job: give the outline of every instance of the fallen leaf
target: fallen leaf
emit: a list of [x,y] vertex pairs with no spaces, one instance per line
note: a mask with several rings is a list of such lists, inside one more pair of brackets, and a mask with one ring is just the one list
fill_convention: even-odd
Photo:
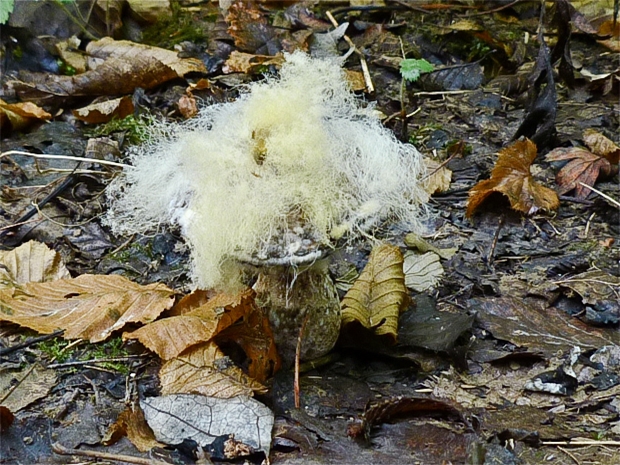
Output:
[[227,357],[223,353],[213,341],[192,347],[178,357],[168,361],[161,367],[159,375],[162,395],[186,393],[191,394],[201,394],[206,396],[222,398],[233,398],[241,395],[251,397],[254,392],[265,393],[266,389],[263,385],[248,376]]
[[536,145],[528,139],[517,141],[510,146],[500,150],[498,158],[490,179],[479,182],[470,190],[466,216],[471,217],[479,206],[494,192],[500,193],[508,198],[512,208],[526,214],[532,214],[541,209],[548,211],[556,210],[560,204],[557,194],[552,190],[543,186],[535,181],[530,173],[530,166],[537,154]]
[[280,369],[281,361],[268,318],[264,311],[256,305],[252,305],[242,321],[225,329],[217,335],[215,340],[219,344],[231,341],[240,346],[250,360],[248,371],[249,376],[262,384]]
[[617,276],[613,276],[600,270],[592,270],[564,279],[555,282],[554,284],[570,289],[581,296],[583,303],[587,305],[595,305],[602,301],[611,300],[617,301],[620,294],[620,278]]
[[[250,306],[254,305],[254,293],[250,288],[238,294],[233,295],[222,293],[217,295],[205,303],[194,308],[192,304],[182,300],[179,304],[192,309],[184,314],[158,320],[133,332],[124,334],[122,339],[137,339],[148,348],[156,353],[164,360],[169,360],[177,356],[193,345],[208,341],[227,327],[234,323],[249,312]],[[196,302],[200,303],[205,296],[201,293],[195,295]]]
[[422,255],[409,251],[404,256],[403,268],[405,276],[405,283],[406,287],[419,293],[424,292],[436,286],[444,272],[443,268],[441,264],[439,255],[433,252],[428,252]]
[[580,184],[582,183],[593,186],[599,177],[605,177],[610,175],[612,171],[612,166],[608,160],[585,149],[577,147],[569,148],[557,148],[548,153],[546,157],[546,161],[569,161],[560,170],[556,176],[556,181],[558,185],[560,194],[564,194],[574,189],[576,199],[585,199],[592,190]]
[[584,130],[583,137],[584,142],[593,153],[603,157],[613,164],[618,164],[620,157],[620,147],[612,141],[599,132],[591,128]]
[[110,426],[101,442],[107,446],[114,444],[123,437],[127,437],[136,448],[142,452],[147,452],[156,447],[165,447],[165,445],[157,441],[153,432],[146,422],[142,409],[138,406],[127,407],[118,417],[115,423]]
[[237,73],[256,73],[260,67],[272,65],[281,66],[284,61],[284,57],[281,53],[274,56],[262,55],[254,55],[237,51],[233,51],[222,67],[222,71],[224,74]]
[[216,438],[233,434],[236,440],[250,446],[257,451],[264,451],[268,457],[271,441],[271,434],[274,422],[274,415],[266,406],[250,397],[238,397],[230,399],[224,399],[188,394],[176,394],[168,396],[145,398],[141,403],[147,422],[154,432],[158,441],[171,445],[179,444],[186,439],[194,440],[204,448],[213,442]]
[[38,102],[53,102],[67,97],[131,94],[137,87],[150,89],[175,78],[181,78],[186,74],[192,72],[206,73],[205,65],[197,58],[179,58],[177,52],[127,41],[116,41],[109,37],[96,41],[90,42],[86,49],[89,56],[89,71],[75,76],[63,76],[44,74],[31,74],[31,82],[17,81],[13,83],[15,90],[22,100]]
[[47,396],[50,391],[55,387],[57,379],[56,372],[53,370],[44,368],[38,364],[34,364],[29,368],[25,368],[18,372],[6,369],[0,373],[0,391],[2,394],[2,404],[12,412],[16,413],[36,401]]
[[184,95],[179,98],[177,105],[182,116],[187,119],[194,117],[198,113],[198,109],[195,97],[189,93],[189,95]]
[[377,335],[389,334],[395,342],[397,335],[398,317],[408,303],[408,296],[403,269],[403,257],[398,247],[388,244],[381,244],[373,248],[366,266],[355,283],[342,300],[342,323],[346,324],[357,321],[367,328],[372,328]]
[[437,193],[448,191],[452,177],[452,171],[444,167],[439,163],[429,158],[424,158],[424,163],[426,167],[428,174],[424,188],[427,193],[431,195]]
[[[10,251],[0,251],[0,289],[17,284],[25,284],[31,282],[41,282],[52,281],[60,279],[70,278],[70,274],[63,262],[61,255],[43,243],[31,240]],[[8,279],[8,283],[3,283],[3,276]]]
[[0,290],[0,320],[9,321],[35,330],[41,333],[48,334],[60,328],[65,331],[63,336],[68,339],[82,338],[94,343],[104,340],[113,332],[122,328],[126,323],[135,322],[147,323],[152,321],[163,311],[171,307],[174,300],[174,291],[159,283],[142,286],[118,275],[82,275],[76,278],[41,283],[31,282],[15,287],[8,287]]
[[0,130],[7,131],[22,131],[34,123],[50,120],[52,115],[33,103],[29,102],[22,102],[13,104],[9,104],[0,99]]
[[264,14],[249,2],[236,1],[230,5],[225,21],[229,24],[228,33],[233,39],[236,47],[241,51],[266,55],[275,55],[281,48],[277,31],[274,27],[269,24]]
[[469,307],[476,313],[480,326],[490,332],[496,339],[505,340],[533,352],[539,351],[547,357],[553,357],[558,351],[569,352],[576,344],[584,349],[597,348],[609,344],[620,344],[620,334],[615,331],[606,331],[602,329],[595,329],[576,318],[569,316],[564,312],[553,307],[544,308],[526,300],[508,297],[501,298],[478,298],[469,300]]
[[132,99],[129,95],[123,97],[92,104],[82,108],[71,111],[76,118],[89,124],[93,124],[106,123],[110,121],[114,118],[122,119],[134,113],[134,107]]

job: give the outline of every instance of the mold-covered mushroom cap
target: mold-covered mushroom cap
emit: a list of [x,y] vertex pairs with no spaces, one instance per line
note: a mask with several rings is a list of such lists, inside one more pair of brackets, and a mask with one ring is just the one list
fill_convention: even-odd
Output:
[[426,197],[421,185],[421,157],[413,146],[399,142],[382,124],[374,112],[351,92],[338,59],[314,59],[300,51],[287,55],[279,75],[250,85],[237,101],[204,107],[196,117],[184,123],[160,123],[152,126],[150,141],[131,153],[132,166],[109,187],[110,208],[106,221],[116,233],[146,232],[164,223],[179,224],[192,252],[192,276],[196,286],[204,288],[230,287],[239,281],[240,268],[234,265],[240,261],[268,264],[301,264],[320,258],[333,246],[334,240],[344,236],[352,237],[372,225],[395,218],[406,223],[410,230],[418,230],[418,218]]

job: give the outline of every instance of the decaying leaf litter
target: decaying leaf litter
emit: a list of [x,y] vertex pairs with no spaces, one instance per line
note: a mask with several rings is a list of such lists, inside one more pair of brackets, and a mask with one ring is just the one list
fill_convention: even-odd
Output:
[[[296,4],[285,11],[234,1],[225,14],[212,5],[164,5],[165,15],[177,17],[171,33],[165,18],[154,26],[169,33],[161,42],[171,49],[176,36],[186,39],[172,52],[144,47],[119,27],[130,20],[113,8],[102,17],[80,10],[65,25],[70,41],[55,40],[60,61],[78,71],[75,76],[57,74],[58,64],[36,37],[24,33],[24,14],[45,36],[49,21],[34,7],[8,19],[13,42],[4,42],[2,129],[2,243],[0,295],[5,323],[2,329],[2,457],[20,463],[68,460],[52,453],[113,453],[108,459],[126,460],[129,455],[190,462],[204,453],[214,460],[245,456],[259,464],[267,451],[272,463],[403,463],[517,463],[618,462],[620,370],[618,284],[617,132],[618,118],[617,30],[613,19],[613,1],[494,4],[463,2],[388,2],[382,6],[322,3],[312,8]],[[243,97],[245,85],[279,69],[292,51],[343,56],[352,45],[362,54],[352,53],[343,65],[360,98],[375,102],[384,124],[403,142],[413,142],[426,159],[431,213],[421,234],[374,224],[355,242],[335,242],[327,270],[342,303],[344,322],[337,347],[321,361],[303,361],[298,382],[276,349],[271,325],[250,289],[224,294],[211,289],[190,293],[189,252],[178,228],[157,227],[144,234],[113,236],[99,217],[106,211],[104,189],[128,160],[125,156],[155,116],[179,122],[199,108]],[[204,402],[265,426],[251,432],[226,421],[226,414],[213,418],[222,429],[204,432],[192,413]],[[248,135],[260,177],[273,152],[272,134],[258,127]],[[193,434],[164,433],[150,418],[152,401],[160,402],[157,415],[173,415],[193,425]],[[431,62],[415,80],[400,74],[402,59]],[[105,62],[91,70],[67,50]],[[168,447],[191,437],[203,446]],[[140,48],[143,60],[132,59],[130,48]],[[345,217],[343,233],[358,220]],[[42,333],[57,336],[31,344]],[[94,52],[108,47],[112,53],[97,57]],[[132,94],[121,106],[118,93]],[[590,185],[612,200],[590,191]]]

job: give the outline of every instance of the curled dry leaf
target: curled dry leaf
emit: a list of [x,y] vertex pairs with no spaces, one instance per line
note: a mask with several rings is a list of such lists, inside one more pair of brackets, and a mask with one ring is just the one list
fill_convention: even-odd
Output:
[[261,55],[254,55],[237,51],[233,51],[222,67],[222,71],[226,74],[233,73],[248,73],[250,74],[256,72],[260,67],[265,66],[274,65],[280,67],[285,60],[283,55],[279,53],[275,56]]
[[72,111],[73,115],[78,119],[87,123],[92,124],[106,123],[115,118],[122,119],[134,113],[134,105],[131,97],[127,96],[92,104],[82,108]]
[[223,353],[214,342],[210,341],[190,348],[178,357],[168,361],[162,366],[159,375],[162,395],[182,393],[199,394],[221,398],[232,398],[238,396],[252,396],[254,392],[265,393],[266,389],[263,385],[248,376],[227,357]]
[[125,323],[136,322],[146,323],[152,321],[163,311],[171,307],[174,300],[174,291],[161,284],[152,284],[141,286],[119,275],[82,275],[76,278],[40,283],[32,282],[17,286],[0,289],[0,320],[10,321],[46,334],[62,328],[66,339],[80,338],[94,342],[105,340],[111,333],[124,327]]
[[[234,295],[221,293],[194,308],[188,296],[178,304],[192,309],[180,315],[162,319],[145,326],[133,332],[124,334],[123,339],[137,339],[148,348],[157,353],[163,360],[169,360],[175,357],[193,345],[207,341],[234,323],[249,312],[250,306],[254,305],[254,293],[250,288],[238,294]],[[203,292],[194,294],[197,303],[201,303],[205,296]]]
[[7,131],[11,130],[20,131],[25,129],[32,124],[38,122],[50,120],[52,115],[33,103],[29,102],[22,102],[13,104],[9,104],[0,99],[0,130]]
[[557,194],[551,189],[545,187],[535,181],[530,173],[530,166],[536,157],[537,153],[536,145],[528,139],[517,141],[510,146],[500,150],[498,158],[490,179],[479,182],[470,190],[466,216],[471,217],[477,209],[494,191],[507,197],[512,208],[526,214],[532,214],[541,209],[551,212],[559,207],[559,200]]
[[588,146],[593,153],[603,157],[613,164],[618,164],[620,157],[620,147],[612,141],[596,130],[590,128],[584,131],[583,136],[584,143]]
[[56,101],[60,98],[84,96],[130,94],[138,87],[150,89],[170,80],[181,77],[190,72],[206,72],[205,66],[200,60],[193,58],[179,58],[177,52],[127,41],[118,41],[108,37],[98,41],[90,42],[85,51],[90,55],[89,71],[75,76],[33,75],[32,82],[15,82],[14,87],[21,99],[37,102]]
[[403,257],[398,247],[388,244],[382,244],[373,248],[368,263],[355,283],[345,296],[342,302],[342,322],[345,324],[357,321],[367,328],[372,328],[377,335],[389,334],[395,341],[397,334],[398,319],[408,302],[408,296],[403,269]]
[[101,442],[107,446],[114,444],[123,437],[127,437],[138,450],[142,452],[147,452],[155,447],[162,447],[166,446],[156,440],[153,432],[146,422],[143,411],[138,404],[137,406],[128,407],[119,415],[115,423],[111,425]]
[[59,253],[51,249],[43,243],[35,241],[30,241],[10,251],[0,251],[0,289],[8,286],[12,286],[34,282],[41,282],[52,281],[60,279],[70,278],[70,274],[65,266]]
[[575,198],[584,199],[588,196],[591,190],[579,183],[582,183],[593,186],[598,178],[609,176],[612,172],[612,166],[608,160],[585,149],[577,147],[569,148],[557,148],[548,153],[546,157],[547,161],[569,161],[560,170],[556,176],[556,181],[558,185],[560,195],[575,189]]

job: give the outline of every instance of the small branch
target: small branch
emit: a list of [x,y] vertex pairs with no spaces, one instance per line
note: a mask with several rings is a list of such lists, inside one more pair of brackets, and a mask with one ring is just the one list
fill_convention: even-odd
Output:
[[589,189],[601,196],[614,205],[620,208],[620,203],[614,199],[600,191],[591,186],[588,185],[582,182],[579,182],[580,185]]
[[114,461],[130,463],[140,465],[171,465],[167,462],[151,459],[119,454],[115,454],[89,450],[70,449],[63,446],[57,442],[52,445],[52,449],[56,454],[63,455],[71,455],[88,457]]
[[26,348],[37,343],[59,336],[63,334],[64,330],[58,330],[53,333],[37,337],[31,338],[22,343],[11,346],[6,348],[0,349],[0,356],[4,356],[24,348]]
[[70,362],[51,364],[46,367],[49,369],[65,368],[70,367],[81,366],[100,363],[121,362],[130,361],[142,358],[145,356],[143,355],[129,355],[131,356],[96,359],[81,361]]

